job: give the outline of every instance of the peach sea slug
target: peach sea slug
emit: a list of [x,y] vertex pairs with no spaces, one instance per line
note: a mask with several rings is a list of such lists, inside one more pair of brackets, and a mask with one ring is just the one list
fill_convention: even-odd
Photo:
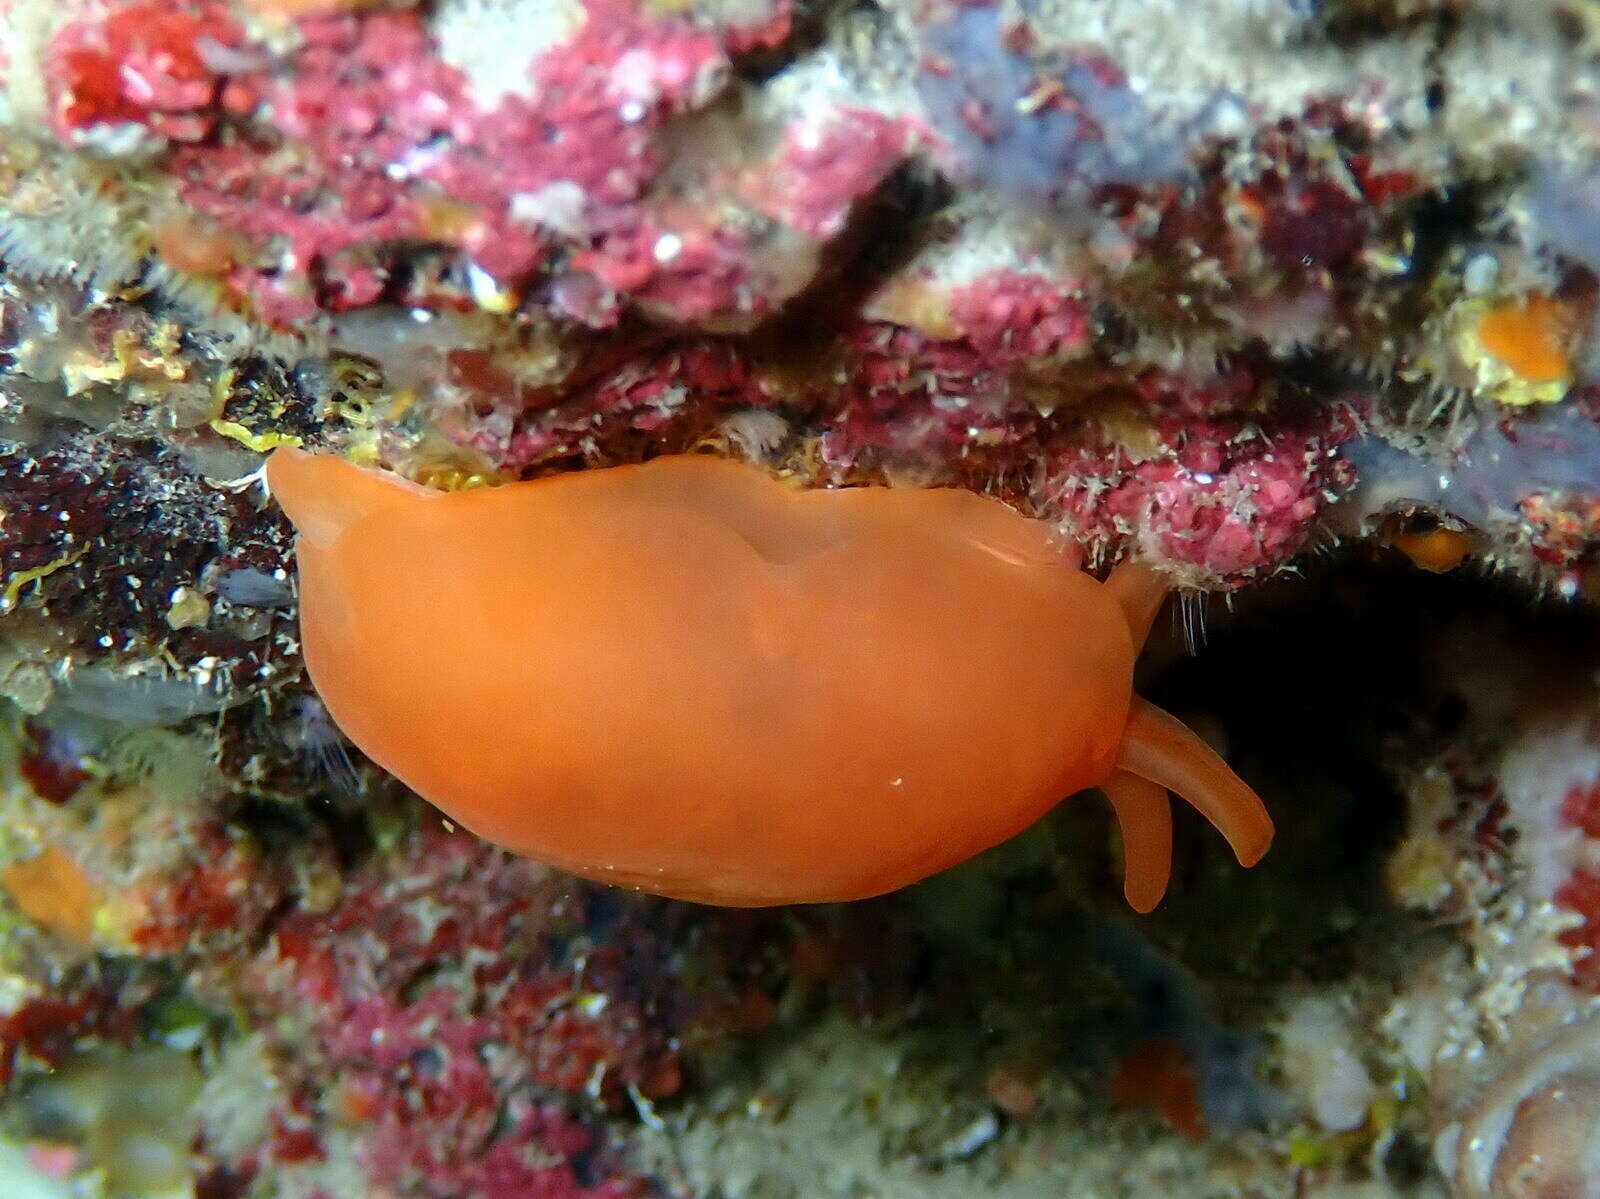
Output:
[[1171,864],[1170,788],[1202,810],[1248,866],[1265,852],[1273,827],[1259,800],[1201,740],[1170,716],[1131,696],[1133,661],[1164,590],[1144,568],[1123,566],[1104,584],[1080,570],[1046,524],[963,490],[870,487],[796,492],[749,465],[686,455],[473,491],[438,493],[333,457],[279,449],[268,464],[269,486],[297,527],[302,639],[309,673],[338,726],[369,756],[466,827],[507,848],[588,878],[701,902],[736,906],[859,899],[905,886],[1014,835],[1072,792],[1098,786],[1110,797],[1124,836],[1127,899],[1142,911],[1160,900]]

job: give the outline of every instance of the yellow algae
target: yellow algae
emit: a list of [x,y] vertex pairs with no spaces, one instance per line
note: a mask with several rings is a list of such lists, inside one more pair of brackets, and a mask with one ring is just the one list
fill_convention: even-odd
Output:
[[170,598],[170,606],[164,618],[168,626],[175,630],[203,626],[210,617],[210,602],[204,597],[189,587],[179,587],[174,590]]
[[0,615],[10,614],[20,601],[22,590],[73,564],[87,553],[87,548],[81,548],[38,566],[17,572],[7,579],[4,589],[0,593]]
[[265,453],[281,447],[299,448],[303,443],[303,439],[297,435],[271,431],[258,433],[237,422],[218,418],[209,422],[211,428],[219,434],[238,442],[254,452]]

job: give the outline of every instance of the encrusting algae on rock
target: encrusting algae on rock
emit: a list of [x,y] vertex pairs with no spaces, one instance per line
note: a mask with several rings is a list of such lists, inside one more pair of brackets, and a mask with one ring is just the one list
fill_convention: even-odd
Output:
[[[1542,629],[1562,645],[1523,693],[1543,704],[1600,658],[1574,651],[1600,587],[1600,8],[1586,0],[1025,0],[0,0],[0,987],[0,1196],[139,1193],[122,1164],[161,1160],[164,1191],[212,1199],[546,1199],[1119,1196],[1191,1191],[1266,1199],[1546,1199],[1594,1185],[1593,1127],[1600,933],[1599,732],[1528,732],[1501,696]],[[1280,827],[1263,868],[1240,872],[1210,829],[1137,775],[1178,782],[1134,751],[1157,724],[1133,691],[1179,715],[1262,792]],[[614,525],[660,535],[654,559],[626,540],[584,587],[571,546],[595,542],[581,498],[682,468],[684,452],[752,462],[711,517],[686,501]],[[324,553],[304,538],[304,643],[290,520],[257,485],[264,455],[296,445],[352,499],[396,491],[372,466],[451,494],[401,495]],[[525,495],[573,498],[553,540],[471,529],[447,571],[418,566],[452,539],[374,531],[481,491],[484,510]],[[670,902],[571,877],[536,860],[723,904],[866,894],[957,860],[1106,774],[1127,838],[1100,802],[1062,803],[1002,846],[878,901],[754,911]],[[847,508],[874,554],[830,608],[796,582],[827,555],[769,558]],[[204,1093],[127,1118],[80,1085],[112,1075],[118,1097],[198,1071]],[[1125,872],[1136,907],[1157,901],[1170,858],[1178,901],[1108,937]],[[1149,569],[1184,596],[1141,655]],[[1555,986],[1587,1029],[1576,1054],[1536,1017]],[[350,637],[332,638],[328,585],[363,574]],[[1510,666],[1489,660],[1486,613],[1506,612]],[[504,571],[514,597],[491,611],[473,585]],[[921,511],[909,536],[877,522],[884,503]],[[402,778],[345,741],[334,716]]]
[[365,753],[485,838],[583,876],[676,897],[736,906],[857,899],[900,888],[1011,837],[1076,790],[1099,785],[1111,799],[1125,835],[1128,901],[1148,911],[1165,891],[1171,852],[1170,787],[1220,828],[1246,866],[1264,854],[1273,829],[1261,802],[1189,729],[1131,694],[1133,661],[1166,588],[1145,568],[1124,565],[1104,586],[1077,569],[1045,524],[962,490],[869,487],[795,493],[751,467],[690,455],[464,493],[438,493],[328,457],[282,449],[270,460],[268,482],[298,528],[302,635],[308,668],[334,719]]

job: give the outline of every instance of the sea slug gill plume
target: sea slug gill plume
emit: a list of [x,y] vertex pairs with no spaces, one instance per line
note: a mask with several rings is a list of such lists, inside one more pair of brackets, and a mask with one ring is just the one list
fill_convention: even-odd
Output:
[[297,527],[302,639],[309,673],[335,721],[365,753],[458,821],[504,847],[589,878],[704,903],[737,906],[849,900],[891,891],[956,863],[1019,832],[1068,794],[1098,785],[1110,798],[1124,834],[1128,902],[1145,911],[1164,894],[1172,851],[1169,788],[1203,811],[1247,866],[1265,853],[1273,827],[1259,800],[1200,739],[1173,718],[1132,696],[1132,664],[1164,590],[1150,571],[1124,566],[1105,585],[1078,569],[1045,524],[964,490],[869,487],[795,492],[755,468],[705,456],[678,456],[473,491],[437,493],[332,456],[279,449],[268,464],[269,486]]

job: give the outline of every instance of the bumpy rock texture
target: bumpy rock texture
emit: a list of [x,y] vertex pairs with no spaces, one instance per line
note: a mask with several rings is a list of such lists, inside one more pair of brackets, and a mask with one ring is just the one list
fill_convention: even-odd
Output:
[[[1600,1117],[1590,999],[1600,982],[1600,826],[1586,602],[1600,589],[1600,14],[1591,0],[435,0],[0,0],[0,693],[5,723],[0,849],[0,1191],[316,1199],[521,1196],[1150,1193],[1203,1170],[1217,1193],[1555,1195],[1597,1185],[1581,1130]],[[290,530],[259,487],[261,454],[286,443],[321,448],[456,489],[694,449],[751,459],[803,486],[956,484],[1001,497],[1081,541],[1092,568],[1138,553],[1185,587],[1191,627],[1211,591],[1240,606],[1196,663],[1153,656],[1152,678],[1230,740],[1284,829],[1280,866],[1246,882],[1210,857],[1137,932],[1111,921],[1115,844],[1083,804],[990,860],[901,899],[850,910],[720,916],[571,883],[447,830],[345,745],[300,670]],[[1281,580],[1334,550],[1345,564],[1310,588]],[[172,1081],[141,1120],[125,1100],[151,1075]]]

